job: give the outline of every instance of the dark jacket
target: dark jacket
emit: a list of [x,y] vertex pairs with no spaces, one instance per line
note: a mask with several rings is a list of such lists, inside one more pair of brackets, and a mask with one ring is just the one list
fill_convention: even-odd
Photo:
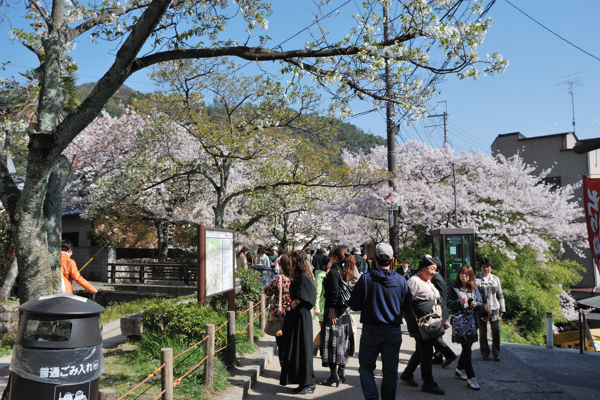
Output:
[[368,272],[368,265],[366,260],[360,255],[355,255],[356,265],[357,268],[360,273],[363,274],[367,272]]
[[338,310],[345,310],[346,308],[340,304],[340,286],[343,274],[342,266],[338,263],[332,265],[325,278],[323,282],[324,295],[325,301],[325,309],[329,309],[332,308]]
[[312,265],[314,270],[320,269],[322,261],[325,257],[325,255],[321,252],[317,252],[313,257],[312,261]]
[[448,295],[446,283],[442,275],[438,271],[431,280],[431,282],[440,293],[440,302],[442,309],[442,317],[445,322],[449,317],[447,305],[447,295]]
[[[479,310],[483,305],[481,295],[476,287],[472,293],[471,291],[471,298],[476,301],[477,305],[474,307],[469,306],[465,308],[460,302],[461,297],[460,294],[460,288],[456,284],[452,284],[449,289],[448,294],[447,305],[454,315],[455,314],[462,311],[475,312]],[[476,324],[478,319],[479,318],[475,318]]]
[[410,308],[412,301],[412,296],[405,279],[394,271],[385,269],[373,268],[367,273],[362,275],[354,287],[350,301],[350,308],[355,311],[361,311],[361,316],[360,320],[362,324],[371,325],[395,325],[400,326],[403,313]]
[[401,275],[408,281],[414,274],[413,270],[409,267],[405,274],[403,268],[401,264],[396,270],[397,273]]

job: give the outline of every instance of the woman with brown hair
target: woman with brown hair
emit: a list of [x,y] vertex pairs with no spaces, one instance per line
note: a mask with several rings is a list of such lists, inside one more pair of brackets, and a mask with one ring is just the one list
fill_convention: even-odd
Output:
[[472,362],[472,344],[477,341],[477,324],[478,319],[475,313],[478,309],[482,307],[482,299],[476,285],[474,272],[470,265],[464,265],[459,271],[455,282],[450,288],[448,296],[448,307],[453,313],[453,330],[452,341],[461,344],[462,350],[456,371],[456,375],[462,379],[467,381],[469,387],[475,390],[479,390],[480,388],[474,373]]
[[321,353],[323,366],[329,366],[331,376],[320,384],[330,386],[345,382],[345,369],[349,356],[354,355],[354,337],[351,322],[350,311],[347,304],[343,304],[340,291],[343,284],[347,285],[354,278],[355,260],[353,256],[346,254],[345,249],[337,246],[330,254],[330,260],[326,276],[324,280],[324,295],[325,299],[324,312],[324,320],[321,330]]
[[282,367],[279,384],[284,385],[291,383],[300,385],[292,392],[300,394],[309,394],[315,391],[315,382],[313,366],[313,335],[311,311],[316,301],[316,293],[311,273],[306,262],[305,252],[296,250],[290,253],[291,261],[291,267],[290,274],[291,282],[290,286],[291,310],[286,314],[283,327],[283,343]]

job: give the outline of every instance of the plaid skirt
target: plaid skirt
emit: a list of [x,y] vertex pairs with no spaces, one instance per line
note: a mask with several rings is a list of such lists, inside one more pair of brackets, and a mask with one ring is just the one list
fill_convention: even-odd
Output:
[[330,309],[324,309],[324,320],[321,331],[321,340],[320,347],[323,367],[331,363],[338,365],[346,365],[350,356],[354,355],[355,347],[354,337],[351,322],[350,308],[347,308],[342,315],[338,317],[338,322],[333,326],[327,317]]

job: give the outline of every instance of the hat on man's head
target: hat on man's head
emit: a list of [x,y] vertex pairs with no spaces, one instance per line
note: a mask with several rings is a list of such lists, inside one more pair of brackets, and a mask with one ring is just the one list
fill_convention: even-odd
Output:
[[377,244],[375,248],[375,257],[376,257],[378,261],[389,264],[391,261],[393,257],[393,250],[391,246],[391,245],[382,242],[382,243]]
[[277,246],[274,246],[270,249],[274,250],[278,250]]
[[410,263],[410,260],[408,258],[404,258],[402,261],[402,263],[406,263],[404,262],[409,263]]
[[352,251],[352,254],[355,255],[361,255],[362,253],[360,248],[355,247]]

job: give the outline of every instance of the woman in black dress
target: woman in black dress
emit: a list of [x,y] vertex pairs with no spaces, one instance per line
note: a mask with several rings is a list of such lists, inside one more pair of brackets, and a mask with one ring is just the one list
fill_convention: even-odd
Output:
[[306,394],[313,393],[315,389],[315,382],[313,366],[313,333],[311,311],[316,301],[316,293],[311,274],[307,267],[305,252],[296,250],[291,252],[291,270],[290,274],[291,282],[290,287],[291,309],[286,315],[283,326],[284,346],[283,344],[282,368],[280,378],[280,385],[286,385],[290,383],[300,385],[292,392],[300,394]]

